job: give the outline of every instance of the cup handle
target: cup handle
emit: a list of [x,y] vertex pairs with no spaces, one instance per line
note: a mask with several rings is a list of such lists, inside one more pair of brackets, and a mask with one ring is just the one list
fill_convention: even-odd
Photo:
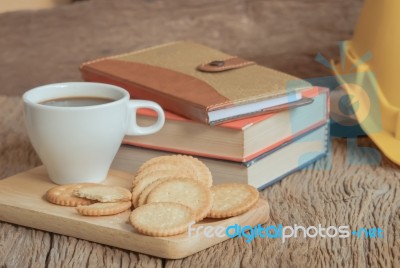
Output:
[[[128,128],[126,134],[129,135],[146,135],[154,133],[160,130],[163,126],[165,121],[165,117],[163,109],[156,103],[151,101],[141,100],[129,100],[128,105],[129,119]],[[142,127],[137,124],[136,116],[138,108],[146,108],[154,110],[157,114],[157,122],[150,126]]]

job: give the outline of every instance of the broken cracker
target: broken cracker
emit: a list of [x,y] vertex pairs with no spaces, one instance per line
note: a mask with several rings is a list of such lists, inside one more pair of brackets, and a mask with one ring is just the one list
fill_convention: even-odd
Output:
[[75,190],[74,193],[75,196],[81,197],[93,200],[96,200],[100,202],[116,202],[131,201],[131,193],[128,189],[121,187],[117,186],[101,185],[94,185],[92,186],[86,186]]
[[88,205],[94,203],[94,201],[85,198],[77,197],[72,193],[78,188],[95,185],[97,184],[87,183],[80,183],[78,184],[73,184],[56,186],[47,191],[46,195],[46,199],[50,202],[54,204],[65,206],[75,207],[79,205]]

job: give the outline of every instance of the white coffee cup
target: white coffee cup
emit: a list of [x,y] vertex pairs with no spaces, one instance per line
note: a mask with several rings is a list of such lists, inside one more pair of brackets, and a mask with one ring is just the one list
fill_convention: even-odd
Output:
[[[45,166],[52,181],[58,184],[64,184],[84,182],[101,182],[106,178],[111,164],[125,135],[147,135],[159,131],[163,126],[165,119],[163,110],[157,103],[143,100],[130,100],[129,92],[119,87],[107,84],[84,82],[65,83],[51,84],[35,88],[28,91],[23,95],[25,122],[29,137],[34,148]],[[42,103],[46,101],[67,98],[78,98],[81,97],[104,98],[112,99],[109,103],[88,106],[72,107],[49,106]],[[140,108],[146,108],[153,109],[158,115],[157,121],[153,125],[144,127],[138,126],[136,122],[136,111]]]

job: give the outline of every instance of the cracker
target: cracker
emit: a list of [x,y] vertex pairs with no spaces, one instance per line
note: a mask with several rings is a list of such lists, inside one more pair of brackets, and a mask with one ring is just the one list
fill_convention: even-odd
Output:
[[192,163],[195,167],[197,171],[197,176],[199,180],[199,181],[203,182],[206,186],[211,187],[213,182],[212,177],[212,175],[208,167],[202,162],[198,159],[191,156],[187,156],[190,160],[191,158]]
[[97,184],[85,183],[79,183],[81,184],[76,184],[62,185],[54,187],[47,191],[46,195],[46,199],[50,202],[58,205],[75,207],[79,205],[88,205],[94,203],[94,201],[84,198],[76,197],[73,193],[75,190],[86,186],[95,185]]
[[168,155],[164,156],[161,156],[152,158],[144,163],[139,167],[138,172],[140,172],[144,170],[148,167],[154,164],[161,162],[167,162],[178,157],[180,155]]
[[[187,177],[192,177],[201,182],[205,184],[206,186],[211,187],[212,183],[212,176],[210,171],[206,165],[196,158],[186,155],[169,155],[167,156],[162,156],[150,159],[141,166],[138,171],[137,174],[144,172],[150,172],[156,170],[166,169],[171,170],[181,170],[184,168],[191,169],[194,174]],[[181,174],[179,175],[186,176],[185,174]],[[135,185],[135,179],[133,183]]]
[[257,189],[251,186],[246,184],[234,183],[225,183],[227,184],[222,184],[211,187],[211,191],[213,195],[213,204],[211,209],[207,217],[212,218],[223,218],[235,216],[242,214],[246,212],[252,208],[257,202],[259,198],[259,193]]
[[130,201],[131,197],[131,193],[128,189],[121,187],[117,186],[99,185],[94,185],[92,186],[86,186],[75,190],[74,193],[75,196],[81,197],[93,200],[96,200],[100,202],[117,202]]
[[119,202],[101,203],[97,203],[85,206],[80,206],[76,207],[77,212],[82,215],[87,216],[105,216],[118,214],[127,210],[131,207],[131,202],[127,201],[129,202]]
[[150,192],[158,185],[168,179],[169,178],[162,178],[164,179],[160,179],[153,182],[149,185],[140,193],[138,201],[137,207],[141,206],[147,203],[147,198]]
[[194,222],[194,214],[191,209],[181,204],[170,202],[161,202],[159,203],[153,203],[144,205],[132,211],[130,217],[130,221],[133,227],[139,232],[147,235],[160,237],[165,236],[171,236],[186,232],[190,223]]
[[134,206],[134,207],[138,207],[138,204],[139,198],[142,192],[147,186],[156,181],[161,179],[168,178],[172,178],[177,176],[175,175],[180,173],[179,170],[155,170],[149,173],[136,183],[132,190],[132,202]]
[[180,165],[178,163],[171,161],[173,162],[159,163],[153,168],[149,168],[136,173],[134,180],[132,182],[132,186],[134,187],[144,178],[155,172],[163,173],[169,176],[181,176],[185,177],[196,178],[196,173],[194,169],[190,166],[189,167]]
[[195,221],[199,221],[206,217],[212,205],[212,197],[211,190],[203,184],[188,178],[170,178],[161,183],[155,187],[149,194],[147,198],[147,203],[162,202],[174,202],[182,204],[192,209],[195,215]]

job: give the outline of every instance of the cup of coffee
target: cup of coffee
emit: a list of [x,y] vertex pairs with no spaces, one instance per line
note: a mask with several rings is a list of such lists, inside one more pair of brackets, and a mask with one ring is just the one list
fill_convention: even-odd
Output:
[[[29,138],[35,150],[46,167],[51,180],[58,184],[64,184],[84,182],[102,182],[106,177],[111,164],[125,135],[146,135],[154,133],[162,128],[165,119],[163,109],[156,102],[141,100],[130,100],[129,92],[119,87],[107,84],[84,82],[71,82],[46,85],[29,90],[23,96],[25,122]],[[148,108],[154,110],[158,115],[157,120],[153,125],[144,127],[136,124],[136,111],[141,108]]]

